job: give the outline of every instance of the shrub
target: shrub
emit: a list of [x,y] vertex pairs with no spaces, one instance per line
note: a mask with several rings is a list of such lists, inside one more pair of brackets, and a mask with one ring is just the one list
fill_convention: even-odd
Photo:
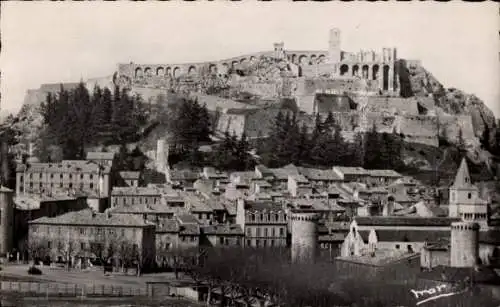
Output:
[[42,273],[43,272],[39,269],[33,266],[28,269],[28,274],[33,275],[41,275]]

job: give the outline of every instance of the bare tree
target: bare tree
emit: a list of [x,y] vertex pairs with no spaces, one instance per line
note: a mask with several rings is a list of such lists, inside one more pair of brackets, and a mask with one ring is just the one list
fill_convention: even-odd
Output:
[[39,260],[41,260],[47,256],[50,255],[50,250],[48,240],[44,239],[38,239],[38,237],[35,241],[35,239],[27,240],[26,248],[28,252],[31,259],[35,262]]

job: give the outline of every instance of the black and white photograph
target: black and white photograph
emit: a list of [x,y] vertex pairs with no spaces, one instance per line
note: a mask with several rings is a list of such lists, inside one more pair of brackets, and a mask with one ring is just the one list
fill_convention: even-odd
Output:
[[0,21],[0,306],[21,307],[414,307],[500,307],[500,7],[499,3],[362,1],[343,2],[245,1],[55,1],[1,1]]

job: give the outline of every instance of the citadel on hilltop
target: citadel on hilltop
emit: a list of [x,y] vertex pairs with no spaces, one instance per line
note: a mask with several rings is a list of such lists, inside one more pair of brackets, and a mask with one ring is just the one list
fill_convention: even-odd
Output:
[[[397,133],[405,135],[406,141],[437,146],[439,135],[446,135],[450,142],[455,142],[461,130],[464,139],[474,142],[480,132],[475,129],[470,115],[451,115],[438,108],[432,95],[405,98],[400,95],[402,78],[409,82],[408,69],[420,65],[419,61],[398,59],[396,48],[383,48],[380,52],[370,51],[346,52],[341,49],[341,31],[335,28],[329,32],[329,48],[325,51],[308,51],[286,50],[283,42],[274,43],[273,50],[261,52],[210,62],[175,64],[119,64],[114,82],[146,97],[152,97],[168,90],[178,92],[185,91],[207,105],[208,109],[218,114],[216,126],[219,132],[234,131],[238,136],[244,133],[251,138],[267,134],[275,114],[283,107],[278,103],[282,98],[292,99],[303,115],[304,122],[311,122],[312,115],[332,112],[346,139],[352,139],[355,132],[367,132],[375,125],[378,132]],[[234,92],[246,93],[258,98],[265,105],[253,106],[208,93],[209,86],[230,89]]]

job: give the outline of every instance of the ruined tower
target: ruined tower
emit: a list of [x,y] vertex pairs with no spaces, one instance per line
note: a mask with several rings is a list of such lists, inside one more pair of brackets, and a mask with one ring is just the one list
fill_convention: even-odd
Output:
[[284,58],[285,57],[284,48],[284,44],[283,42],[273,43],[274,47],[274,58],[280,60]]
[[332,28],[330,31],[329,36],[329,59],[331,64],[336,64],[340,63],[341,59],[341,34],[340,29],[336,28]]
[[316,257],[318,237],[317,236],[317,225],[318,217],[317,213],[300,210],[292,210],[291,215],[291,252],[292,262],[314,262]]
[[13,245],[14,221],[14,208],[13,197],[14,191],[0,185],[0,255],[5,254],[12,251]]
[[472,267],[476,265],[479,257],[479,248],[478,244],[479,230],[480,226],[476,223],[466,222],[454,222],[451,226],[451,241],[450,264],[451,267]]

